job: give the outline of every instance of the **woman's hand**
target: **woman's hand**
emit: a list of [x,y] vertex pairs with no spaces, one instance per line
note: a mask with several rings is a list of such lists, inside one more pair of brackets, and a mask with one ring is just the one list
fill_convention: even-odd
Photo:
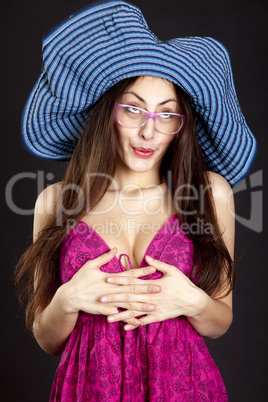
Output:
[[[120,286],[106,281],[111,275],[111,273],[102,272],[99,268],[109,262],[115,255],[116,249],[113,250],[85,263],[75,274],[72,279],[61,287],[61,300],[66,314],[76,314],[81,311],[92,314],[110,315],[118,313],[117,307],[123,307],[121,302],[105,304],[100,301],[102,295],[106,293],[110,297],[119,293],[131,293],[132,287],[128,283],[130,279],[135,280],[139,277],[149,275],[157,270],[152,267],[147,267],[113,274],[115,277],[118,275],[126,280],[126,285]],[[153,292],[153,286],[140,279],[141,284],[136,289],[139,293],[144,294]],[[140,303],[134,306],[138,309],[140,313],[150,311],[147,303]]]
[[[107,280],[111,283],[118,285],[118,293],[107,294],[101,298],[102,303],[116,305],[128,310],[115,314],[108,316],[108,322],[121,321],[128,321],[129,325],[125,325],[125,330],[133,329],[140,325],[144,325],[154,322],[158,322],[183,315],[188,316],[192,316],[197,315],[202,297],[208,297],[202,290],[197,287],[176,267],[154,259],[146,255],[146,259],[149,265],[160,271],[164,274],[162,278],[153,280],[143,280],[131,277],[124,277],[120,274],[114,276],[110,276]],[[140,319],[134,318],[142,315],[139,309],[136,308],[142,303],[146,303],[155,307]],[[140,286],[144,282],[154,287],[159,287],[158,293],[141,293]],[[121,287],[126,287],[128,284],[132,292],[128,293],[121,292]]]
[[[75,274],[72,279],[59,287],[48,306],[39,314],[35,318],[33,326],[34,336],[41,347],[49,353],[55,355],[61,353],[68,338],[75,327],[79,311],[83,311],[87,313],[105,315],[114,314],[118,313],[117,307],[122,303],[116,303],[104,304],[99,301],[104,292],[109,295],[118,294],[118,292],[131,292],[130,285],[122,286],[111,284],[107,280],[112,274],[101,271],[100,267],[109,262],[115,255],[116,249],[113,250],[85,263]],[[140,276],[145,276],[156,271],[155,268],[149,267],[118,273],[113,275],[120,275],[122,278],[130,276],[132,279],[136,279]],[[146,281],[142,281],[142,285],[137,289],[141,293],[151,292],[152,285],[146,284]],[[140,314],[148,311],[148,304],[144,303],[140,303],[138,307]],[[130,323],[127,318],[125,323]]]

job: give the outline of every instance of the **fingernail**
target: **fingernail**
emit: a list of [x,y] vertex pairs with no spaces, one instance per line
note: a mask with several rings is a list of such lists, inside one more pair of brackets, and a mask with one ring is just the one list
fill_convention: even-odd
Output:
[[148,308],[150,310],[154,310],[155,308],[155,306],[153,305],[149,305]]
[[115,247],[109,251],[109,254],[115,253],[116,252],[116,248]]
[[106,296],[102,296],[104,297],[101,297],[100,301],[101,299],[101,302],[107,302],[108,301],[108,297]]
[[153,289],[154,292],[157,292],[161,290],[159,286],[154,286]]
[[107,282],[112,283],[114,283],[114,279],[115,278],[111,277],[107,279]]
[[148,261],[152,262],[153,261],[153,257],[152,259],[151,257],[147,255],[146,258]]
[[115,317],[111,316],[113,317],[108,317],[108,321],[110,322],[114,322],[115,321]]

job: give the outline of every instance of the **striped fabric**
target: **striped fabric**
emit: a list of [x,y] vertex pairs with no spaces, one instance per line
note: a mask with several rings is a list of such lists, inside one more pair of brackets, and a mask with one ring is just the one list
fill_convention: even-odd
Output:
[[199,141],[208,169],[221,174],[233,185],[246,175],[254,158],[256,147],[256,141],[245,121],[236,96],[228,53],[222,44],[211,38],[205,37],[193,37],[173,39],[169,41],[161,41],[151,32],[141,12],[136,6],[117,0],[110,0],[96,3],[76,13],[48,33],[43,39],[43,63],[41,75],[31,93],[24,110],[22,121],[22,134],[24,143],[29,150],[38,156],[50,159],[69,160],[74,148],[86,124],[88,107],[113,85],[125,78],[135,76],[148,75],[165,78],[178,85],[190,95],[192,104],[197,113],[197,126]]

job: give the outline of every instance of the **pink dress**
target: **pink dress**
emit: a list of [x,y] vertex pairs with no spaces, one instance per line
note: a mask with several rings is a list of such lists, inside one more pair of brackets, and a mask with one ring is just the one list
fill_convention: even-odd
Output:
[[[124,331],[124,322],[108,323],[106,316],[89,314],[80,312],[77,323],[66,344],[53,384],[50,401],[74,402],[79,401],[135,402],[150,401],[156,402],[191,401],[195,402],[210,401],[228,401],[225,386],[214,361],[208,351],[203,339],[193,328],[184,316],[146,325],[130,331]],[[69,281],[77,270],[87,261],[93,259],[111,250],[100,236],[84,222],[80,221],[68,235],[62,245],[60,263],[62,283]],[[173,215],[156,234],[147,249],[146,254],[154,258],[176,266],[186,275],[190,276],[193,254],[192,242],[181,232],[176,214]],[[100,269],[106,272],[114,273],[125,271],[120,258],[115,257]],[[142,279],[160,278],[163,274],[158,271]],[[143,257],[140,267],[148,265]]]

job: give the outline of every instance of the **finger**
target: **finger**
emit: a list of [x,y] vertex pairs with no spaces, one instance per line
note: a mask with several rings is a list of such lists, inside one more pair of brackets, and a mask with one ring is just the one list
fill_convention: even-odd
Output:
[[119,287],[116,291],[116,293],[111,293],[104,295],[99,298],[101,303],[124,302],[130,302],[135,301],[144,302],[148,301],[148,298],[153,294],[161,292],[161,287],[157,285],[149,285],[135,285],[125,286],[121,288]]
[[[141,319],[138,319],[138,322],[136,322],[137,318],[126,320],[123,321],[127,322],[127,325],[124,326],[124,330],[127,331],[134,329],[140,326],[141,326]],[[156,320],[153,321],[156,322]],[[145,315],[144,317],[146,317]]]
[[113,316],[117,314],[118,312],[118,311],[117,307],[108,306],[102,306],[106,308],[100,309],[99,310],[99,314],[107,316]]
[[122,303],[119,304],[118,307],[123,308],[126,310],[115,314],[110,314],[108,317],[108,321],[111,322],[125,321],[141,315],[143,313],[147,313],[147,314],[156,310],[156,306],[154,304],[142,303],[132,303],[131,305]]
[[[115,286],[110,289],[112,289],[110,294],[127,293],[127,292],[135,294],[143,294],[156,293],[161,292],[161,287],[154,282],[156,281],[149,281],[140,280],[135,278],[121,277],[114,277],[110,278],[111,277],[107,278],[107,282],[112,283],[115,285],[120,285],[122,286],[118,287]],[[113,280],[108,280],[111,279]]]
[[109,315],[107,318],[108,322],[112,323],[113,322],[125,321],[126,322],[130,324],[138,326],[139,324],[140,326],[140,321],[135,317],[142,316],[141,311],[130,310],[126,310],[115,314]]
[[138,327],[139,326],[133,326],[135,325],[126,324],[128,325],[124,326],[124,330],[126,331],[134,329]]
[[155,314],[149,314],[151,315],[146,315],[140,318],[139,320],[139,324],[142,326],[152,323],[162,321],[158,318],[157,318]]
[[[140,268],[136,268],[129,270],[128,270],[114,274],[114,275],[110,278],[119,276],[121,277],[138,278],[144,276],[146,276],[155,272],[156,272],[156,269],[154,267],[150,266],[145,266],[147,267]],[[112,281],[111,282],[112,284]]]
[[159,260],[154,259],[151,257],[147,255],[146,254],[145,258],[147,262],[151,266],[155,267],[156,269],[166,274],[170,272],[174,267],[171,265]]
[[87,264],[87,265],[92,266],[95,268],[99,268],[107,263],[114,258],[115,255],[117,250],[115,247],[108,252],[101,255],[93,260],[88,261]]
[[[139,285],[143,286],[149,285],[147,284],[154,285],[155,280],[146,280],[146,285],[145,285],[145,281],[143,279],[139,279],[135,277],[131,277],[127,276],[115,275],[117,276],[109,276],[106,281],[109,283],[111,283],[117,285]],[[149,290],[153,292],[158,290],[154,290],[151,289]]]
[[[94,314],[96,314],[108,316],[112,316],[117,314],[118,312],[118,310],[116,306],[106,305],[98,304],[100,305],[96,305],[94,309]],[[89,306],[88,303],[83,303],[85,304],[81,304],[81,311],[85,312],[86,313],[92,314],[92,306]]]
[[134,310],[134,303],[146,304],[154,304],[152,296],[145,294],[141,295],[141,294],[136,295],[129,293],[120,293],[116,294],[110,294],[103,296],[100,298],[100,302],[104,304],[109,304],[115,306],[120,307],[129,309]]

